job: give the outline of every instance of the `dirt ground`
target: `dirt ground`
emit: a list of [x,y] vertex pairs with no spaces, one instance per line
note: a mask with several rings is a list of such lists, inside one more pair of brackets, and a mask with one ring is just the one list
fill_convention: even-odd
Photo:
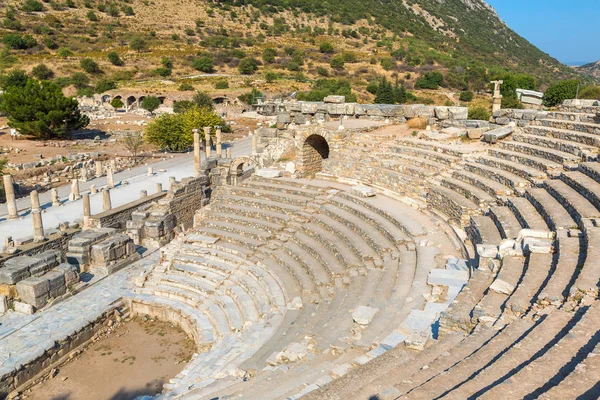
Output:
[[181,329],[169,323],[153,320],[145,321],[136,319],[125,323],[117,329],[108,337],[93,344],[77,358],[61,367],[57,375],[43,383],[35,386],[23,394],[23,398],[34,400],[107,400],[124,400],[143,395],[153,395],[162,392],[162,385],[180,372],[195,351],[195,345]]

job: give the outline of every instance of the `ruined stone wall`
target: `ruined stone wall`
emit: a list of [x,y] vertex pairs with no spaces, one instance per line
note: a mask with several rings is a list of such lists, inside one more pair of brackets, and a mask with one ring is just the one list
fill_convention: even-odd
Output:
[[208,203],[208,199],[205,192],[209,185],[209,177],[205,175],[197,178],[186,178],[169,192],[168,195],[160,202],[168,204],[170,212],[176,219],[178,225],[183,224],[187,226],[192,224],[195,211]]
[[517,126],[522,127],[529,125],[534,121],[548,118],[549,112],[544,111],[517,109],[501,109],[493,113],[492,122],[498,125],[508,125],[512,122],[516,123]]
[[168,194],[164,192],[162,193],[157,193],[123,205],[107,211],[96,214],[90,217],[90,226],[96,228],[105,228],[107,227],[120,229],[124,229],[128,220],[130,220],[133,212],[143,205],[151,203],[164,197]]

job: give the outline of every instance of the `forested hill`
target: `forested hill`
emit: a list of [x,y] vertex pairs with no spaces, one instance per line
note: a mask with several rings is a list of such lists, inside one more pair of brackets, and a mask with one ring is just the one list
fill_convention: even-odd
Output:
[[3,45],[0,55],[0,74],[9,69],[22,69],[41,79],[54,79],[62,85],[74,84],[80,92],[110,88],[115,83],[168,78],[172,80],[197,73],[260,74],[279,84],[290,78],[300,82],[328,76],[349,78],[355,86],[364,87],[377,76],[399,77],[410,87],[418,78],[431,71],[444,73],[444,86],[455,89],[481,89],[489,79],[509,72],[534,75],[538,87],[575,75],[575,71],[563,65],[535,47],[504,24],[493,9],[482,0],[134,0],[5,0],[0,2],[0,35]]

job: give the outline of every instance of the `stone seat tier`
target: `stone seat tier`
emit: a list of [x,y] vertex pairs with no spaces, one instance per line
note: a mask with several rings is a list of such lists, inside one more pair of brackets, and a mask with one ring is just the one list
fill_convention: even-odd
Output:
[[533,205],[527,198],[519,197],[510,197],[507,202],[508,207],[512,210],[515,216],[522,226],[525,228],[537,230],[547,230],[548,226],[545,221]]
[[[547,147],[535,145],[528,142],[510,141],[505,141],[500,143],[501,148],[504,149],[525,154],[539,158],[543,158],[559,164],[568,164],[570,165],[577,164],[582,161],[582,157],[562,151]],[[535,143],[540,138],[534,136],[531,140]]]
[[271,191],[275,191],[297,196],[313,198],[323,194],[323,188],[315,187],[310,188],[306,187],[300,187],[288,185],[288,181],[281,181],[278,179],[269,179],[267,178],[259,179],[254,178],[244,181],[244,187],[261,188],[265,188]]
[[531,306],[537,302],[538,296],[544,285],[551,275],[551,271],[553,262],[553,258],[551,254],[539,254],[531,253],[528,257],[525,270],[521,280],[516,288],[506,302],[505,308],[504,312],[515,315],[521,316],[530,310]]
[[291,225],[297,229],[297,231],[292,239],[299,245],[301,246],[315,258],[319,260],[319,263],[323,264],[330,276],[343,275],[346,273],[346,267],[336,256],[334,252],[327,247],[320,241],[311,236],[310,236],[305,233],[302,225],[295,226]]
[[395,152],[390,152],[386,153],[379,153],[378,156],[383,160],[397,161],[400,162],[405,163],[408,165],[417,166],[427,170],[432,170],[438,172],[446,169],[448,164],[439,162],[432,160],[416,156],[412,156],[407,154]]
[[549,193],[551,193],[572,216],[578,223],[582,218],[591,218],[600,217],[600,211],[576,190],[571,187],[561,180],[548,180],[546,183],[546,187]]
[[559,111],[552,111],[548,113],[548,118],[542,119],[538,119],[537,121],[542,124],[545,122],[549,125],[554,122],[563,120],[566,121],[594,122],[598,119],[596,115],[592,113],[576,112]]
[[588,162],[586,163],[581,163],[579,166],[579,171],[587,175],[598,182],[600,182],[600,163],[596,162]]
[[289,240],[284,242],[281,248],[285,251],[297,261],[304,266],[306,270],[312,277],[318,286],[326,285],[331,285],[330,275],[327,269],[323,264],[304,248],[294,240]]
[[542,172],[538,168],[530,167],[519,162],[514,162],[508,159],[496,156],[493,155],[495,150],[492,149],[489,156],[481,156],[476,159],[476,162],[488,166],[503,170],[522,178],[528,180],[536,186],[543,182],[547,177],[546,173]]
[[572,171],[568,172],[561,173],[561,179],[583,196],[597,208],[600,207],[600,183],[584,173],[577,171]]
[[218,238],[231,243],[235,245],[249,249],[253,249],[260,246],[264,244],[263,242],[244,235],[227,231],[221,229],[217,229],[209,227],[202,227],[202,225],[199,229],[203,234]]
[[450,155],[456,158],[460,158],[464,155],[471,154],[474,149],[470,148],[458,147],[454,145],[444,144],[425,140],[410,138],[401,138],[396,141],[401,145],[415,147]]
[[387,170],[396,172],[414,177],[424,178],[425,179],[430,178],[437,175],[437,171],[432,170],[428,168],[417,165],[411,164],[407,164],[406,161],[385,159],[381,159],[379,162],[384,170]]
[[526,196],[546,222],[550,228],[554,230],[563,229],[568,229],[577,227],[577,223],[573,219],[569,213],[549,192],[544,189],[538,188],[527,189]]
[[[532,144],[551,149],[571,154],[577,157],[584,159],[596,158],[598,152],[598,148],[594,146],[591,146],[577,142],[551,137],[532,134],[526,134],[520,133],[513,135],[512,139],[517,142]],[[578,162],[577,160],[566,161],[567,163]]]
[[[338,207],[356,215],[375,229],[377,229],[395,243],[404,243],[412,240],[408,235],[404,227],[400,228],[398,227],[399,221],[393,219],[386,213],[382,211],[378,213],[369,208],[365,207],[365,203],[359,203],[357,199],[355,201],[342,197],[336,196],[331,198],[332,203]],[[384,217],[385,214],[388,218]]]
[[452,177],[470,184],[488,193],[492,196],[508,196],[514,193],[511,187],[492,179],[486,177],[475,172],[475,173],[463,170],[456,170],[452,172]]
[[502,239],[501,235],[494,221],[489,216],[479,215],[471,216],[471,223],[468,229],[468,231],[474,244],[481,244],[479,243],[494,245],[499,245]]
[[509,207],[501,206],[494,206],[490,208],[489,214],[499,231],[503,239],[515,239],[518,235],[520,231],[523,227],[514,213]]
[[[493,386],[489,388],[481,388],[473,396],[489,399],[500,398],[537,398],[576,369],[578,363],[586,357],[598,342],[597,336],[600,331],[600,307],[597,302],[586,310],[584,314],[568,332],[568,334],[560,334],[549,342],[552,346],[540,355],[531,352],[532,358],[521,363],[522,368],[517,368],[504,376],[497,374],[500,378],[509,377],[511,379],[503,379],[499,381],[495,381]],[[471,393],[463,389],[462,393]]]
[[600,228],[590,221],[586,221],[584,228],[586,248],[586,258],[584,263],[574,284],[570,289],[570,296],[574,297],[582,293],[597,298],[600,290]]
[[556,245],[558,259],[554,261],[555,265],[547,282],[539,296],[540,302],[557,305],[562,304],[569,294],[569,290],[577,275],[580,267],[584,263],[580,259],[584,253],[580,245],[581,239],[577,236],[571,237],[568,230],[559,230],[557,233]]
[[294,205],[300,207],[306,206],[308,202],[312,200],[312,197],[305,196],[301,196],[293,194],[283,193],[275,189],[272,190],[255,187],[237,186],[223,186],[218,189],[218,192],[224,192],[230,195],[249,197],[253,197],[263,199],[267,199],[281,203]]
[[214,196],[212,200],[214,203],[221,202],[228,204],[232,204],[250,207],[287,214],[292,214],[302,209],[302,207],[270,200],[258,198],[226,194],[217,192]]
[[597,121],[597,117],[593,114],[578,115],[587,121],[582,121],[558,119],[544,119],[537,121],[544,126],[572,131],[585,132],[591,134],[600,134],[600,125]]
[[353,249],[343,240],[336,235],[332,235],[331,231],[316,223],[311,222],[302,225],[303,229],[303,233],[311,237],[325,246],[330,250],[345,268],[361,266],[364,264],[361,259]]
[[346,209],[338,207],[332,203],[321,206],[321,212],[345,225],[362,238],[379,253],[396,249],[396,244],[386,235],[379,229],[375,226],[369,224],[358,216]]
[[470,183],[454,177],[447,176],[443,176],[441,182],[442,186],[452,190],[478,205],[481,207],[497,203],[497,199],[486,191]]
[[450,218],[459,221],[472,214],[476,214],[481,212],[478,204],[474,201],[465,197],[461,194],[449,188],[442,186],[431,186],[428,190],[427,197],[427,201],[430,206],[438,210]]
[[576,321],[574,314],[555,309],[553,313],[535,322],[527,318],[523,319],[511,324],[469,357],[465,359],[411,391],[408,396],[401,397],[402,399],[415,398],[434,398],[445,395],[459,398],[478,397],[483,395],[486,388],[490,389],[496,384],[508,379],[512,369],[526,366],[528,362],[543,355],[552,345],[567,334]]
[[[310,274],[301,263],[291,256],[283,249],[275,250],[267,256],[278,263],[290,273],[297,281],[303,292],[312,293],[317,293],[317,285]],[[267,258],[263,258],[262,261],[267,267],[271,268],[272,263]]]
[[565,129],[542,126],[536,126],[532,125],[525,128],[526,132],[536,135],[565,140],[582,144],[588,146],[592,146],[596,147],[600,146],[600,136],[597,134],[588,133]]
[[281,186],[295,188],[299,188],[308,189],[314,192],[320,192],[328,190],[327,186],[323,186],[317,185],[310,183],[305,180],[299,180],[292,178],[281,177],[277,178],[267,178],[254,175],[253,174],[252,181],[265,182],[275,184]]
[[214,202],[210,205],[212,211],[226,214],[239,215],[251,218],[259,219],[261,220],[283,225],[292,219],[289,215],[273,211],[265,210],[250,206],[243,206],[235,204],[226,204],[218,202]]
[[[596,347],[587,354],[584,359],[578,356],[579,365],[584,366],[580,368],[576,368],[572,371],[563,379],[554,386],[548,389],[546,393],[542,394],[539,398],[544,400],[573,398],[582,399],[592,399],[597,396],[599,383],[598,382],[598,376],[600,376],[600,344],[597,344]],[[586,346],[586,350],[578,352],[578,354],[585,354],[591,344]]]
[[511,172],[491,166],[480,163],[474,163],[468,162],[463,165],[466,171],[476,174],[495,181],[505,186],[511,187],[516,190],[531,186],[530,181]]
[[396,153],[409,155],[414,157],[418,157],[448,166],[452,166],[460,161],[460,158],[446,154],[431,150],[424,149],[416,147],[404,146],[393,145],[389,147],[389,151]]
[[525,268],[526,259],[523,257],[504,257],[501,268],[486,294],[475,308],[473,313],[475,318],[482,322],[488,323],[493,322],[500,318],[505,309],[506,303],[509,295],[513,293],[519,282]]
[[202,220],[200,226],[228,232],[241,235],[259,241],[263,242],[268,240],[274,236],[272,233],[261,230],[263,229],[246,226],[243,222],[239,223],[233,222],[227,222],[217,219],[210,218]]
[[[508,147],[502,146],[502,148],[494,148],[489,150],[489,154],[494,157],[507,160],[530,168],[534,168],[550,175],[554,175],[563,170],[562,164],[558,162],[553,162],[545,158],[521,152],[519,149],[513,146]],[[514,152],[513,149],[517,149]]]
[[330,216],[318,213],[313,215],[313,221],[320,225],[323,228],[329,231],[345,242],[360,258],[361,260],[374,259],[380,259],[378,252],[367,242],[350,228],[337,220]]
[[281,224],[273,223],[260,218],[248,217],[227,213],[216,212],[211,210],[209,214],[209,219],[214,220],[221,222],[226,222],[238,225],[249,227],[254,229],[258,229],[270,234],[275,234],[283,229],[285,227]]

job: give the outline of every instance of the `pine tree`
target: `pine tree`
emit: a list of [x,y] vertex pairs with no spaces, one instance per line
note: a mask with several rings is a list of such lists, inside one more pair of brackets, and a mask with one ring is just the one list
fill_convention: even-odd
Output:
[[384,76],[381,82],[377,91],[375,99],[375,104],[394,104],[395,102],[394,90],[392,86]]

